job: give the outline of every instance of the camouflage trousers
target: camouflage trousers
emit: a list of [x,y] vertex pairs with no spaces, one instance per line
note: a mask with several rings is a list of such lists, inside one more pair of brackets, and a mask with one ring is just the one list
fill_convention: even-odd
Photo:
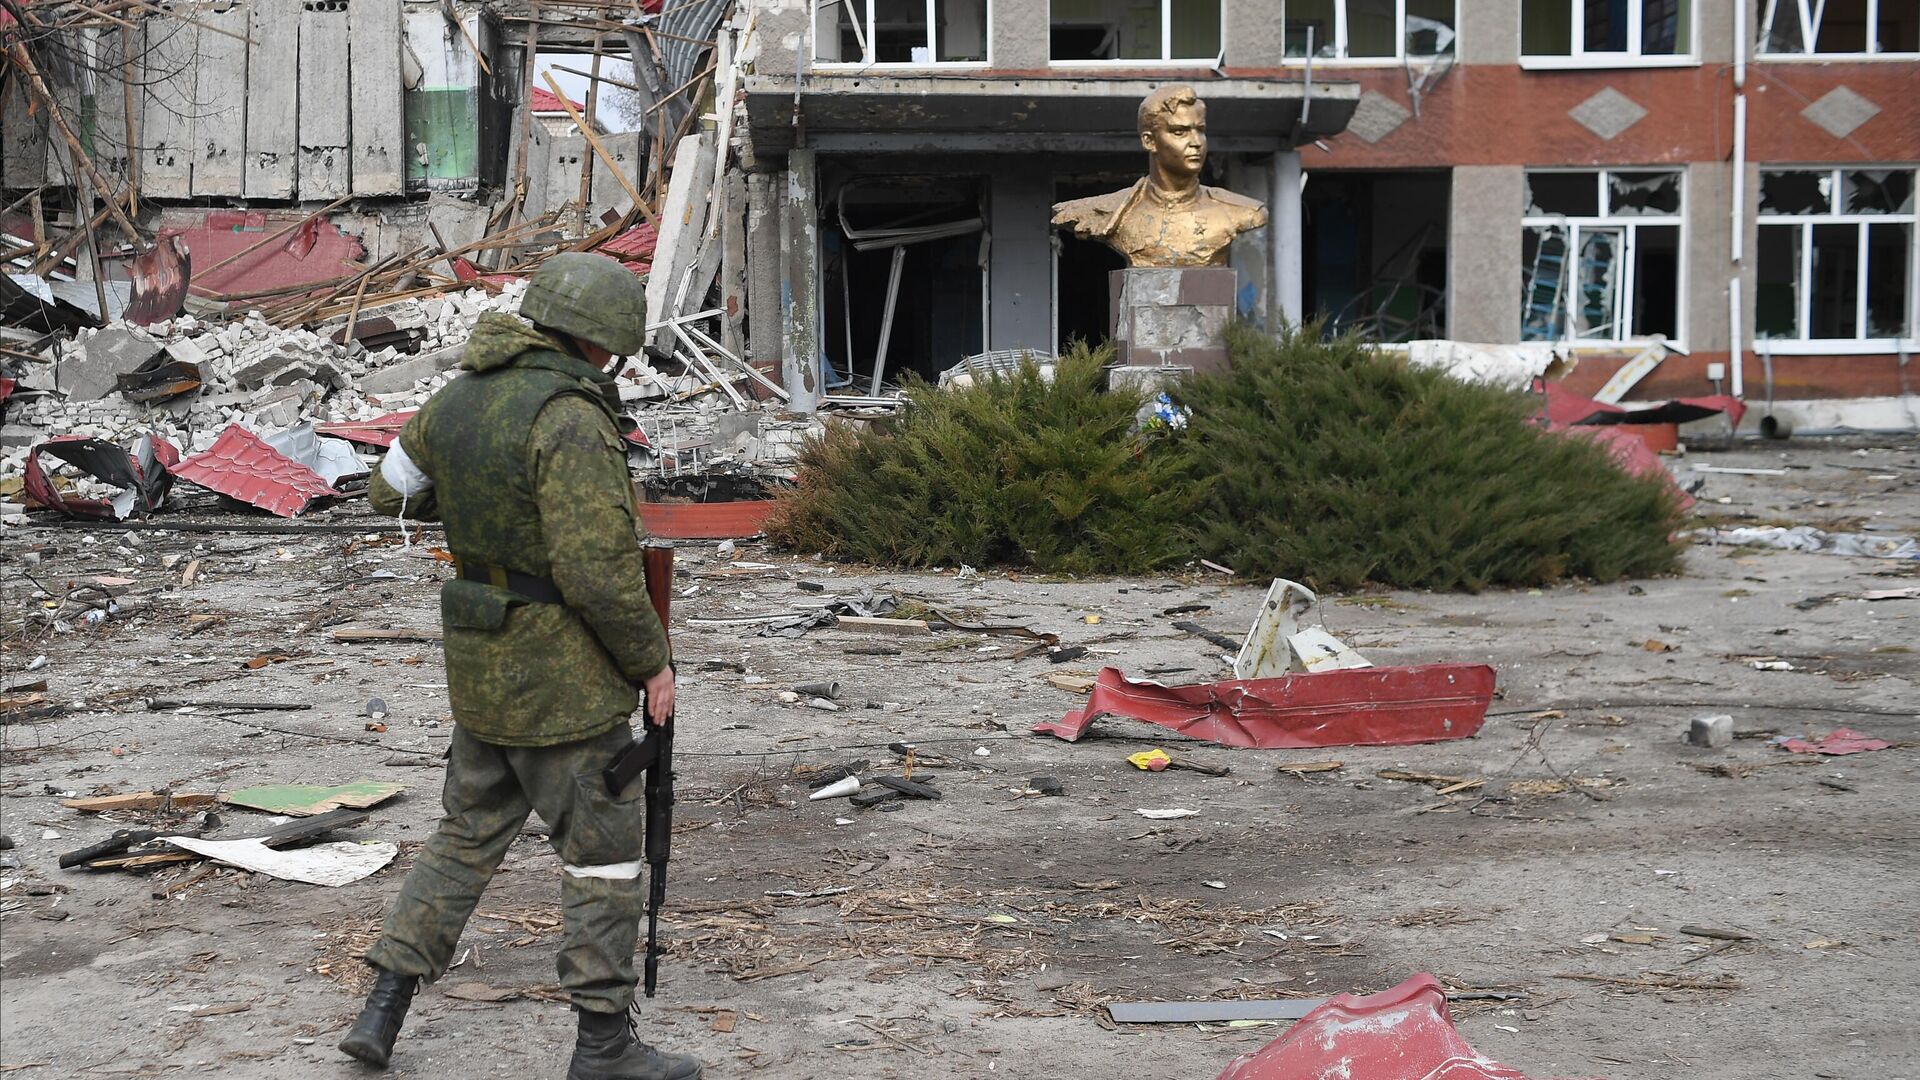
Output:
[[557,960],[558,977],[577,1008],[597,1012],[621,1012],[632,1004],[636,976],[633,962],[639,921],[645,913],[643,784],[635,782],[617,798],[610,796],[600,773],[634,737],[624,722],[602,735],[554,746],[510,747],[483,742],[456,725],[442,794],[445,813],[408,876],[376,942],[364,959],[381,969],[432,981],[447,971],[463,929],[489,881],[533,809],[551,826],[551,842],[564,864],[561,886],[565,939]]

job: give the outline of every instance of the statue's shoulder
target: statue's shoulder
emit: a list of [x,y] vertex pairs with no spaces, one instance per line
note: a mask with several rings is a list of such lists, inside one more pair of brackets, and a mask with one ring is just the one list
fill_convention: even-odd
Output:
[[1076,225],[1097,227],[1111,221],[1130,202],[1140,184],[1131,187],[1101,195],[1065,201],[1054,205],[1053,225]]
[[1265,206],[1259,201],[1224,188],[1208,186],[1204,188],[1205,194],[1211,199],[1238,210],[1255,211],[1264,214]]

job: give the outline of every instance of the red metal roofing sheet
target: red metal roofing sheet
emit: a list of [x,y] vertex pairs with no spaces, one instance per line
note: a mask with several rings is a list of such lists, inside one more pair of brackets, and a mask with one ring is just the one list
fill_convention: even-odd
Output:
[[177,477],[284,517],[297,516],[314,498],[338,495],[317,472],[279,453],[258,436],[237,425],[229,425],[207,450],[171,467],[170,471]]
[[1416,743],[1470,737],[1480,729],[1497,681],[1494,669],[1486,665],[1434,664],[1361,668],[1181,686],[1131,680],[1115,667],[1101,670],[1086,706],[1056,721],[1035,725],[1031,731],[1076,741],[1098,716],[1109,715],[1132,717],[1194,737],[1234,747],[1267,749]]

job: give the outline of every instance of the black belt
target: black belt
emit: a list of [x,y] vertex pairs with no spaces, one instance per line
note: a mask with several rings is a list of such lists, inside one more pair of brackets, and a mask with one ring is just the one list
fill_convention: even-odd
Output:
[[564,604],[565,600],[555,583],[549,578],[527,574],[488,563],[456,557],[454,563],[458,576],[463,579],[488,584],[514,592],[535,602]]

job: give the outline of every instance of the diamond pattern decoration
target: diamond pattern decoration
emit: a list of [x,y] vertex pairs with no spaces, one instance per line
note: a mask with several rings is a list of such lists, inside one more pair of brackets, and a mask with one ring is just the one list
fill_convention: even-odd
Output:
[[1802,116],[1836,138],[1845,138],[1879,113],[1881,109],[1870,101],[1843,85],[1835,88],[1802,110]]
[[1367,90],[1360,99],[1346,130],[1370,144],[1376,143],[1393,132],[1410,118],[1411,112],[1391,98],[1374,90]]
[[1647,109],[1610,86],[1597,92],[1570,110],[1568,115],[1575,121],[1603,140],[1610,141],[1637,123],[1647,115]]

